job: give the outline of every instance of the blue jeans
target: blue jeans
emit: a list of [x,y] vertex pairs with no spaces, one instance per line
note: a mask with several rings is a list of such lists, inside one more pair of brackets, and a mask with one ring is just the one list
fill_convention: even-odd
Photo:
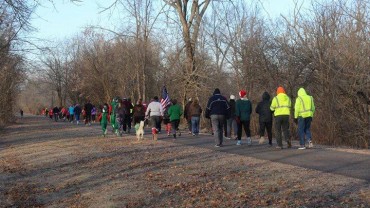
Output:
[[75,115],[76,121],[80,121],[80,114],[77,114]]
[[231,138],[231,130],[233,130],[233,135],[236,136],[238,131],[238,128],[237,123],[235,118],[229,118],[231,119],[227,119],[227,137]]
[[223,129],[224,125],[225,117],[224,115],[211,115],[212,128],[214,133],[216,145],[221,145],[223,142]]
[[192,133],[196,135],[200,134],[199,133],[199,125],[200,117],[196,116],[192,116],[191,120],[192,126]]
[[305,118],[299,117],[298,120],[298,131],[300,140],[300,144],[301,146],[305,145],[305,138],[308,143],[311,139],[311,135],[310,128],[312,120],[312,117],[309,117]]

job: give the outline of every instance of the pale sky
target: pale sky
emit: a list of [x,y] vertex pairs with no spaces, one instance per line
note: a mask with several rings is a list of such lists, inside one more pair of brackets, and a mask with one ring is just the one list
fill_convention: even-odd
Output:
[[[85,26],[90,25],[101,25],[105,27],[110,27],[112,28],[117,20],[110,16],[109,12],[99,13],[101,10],[97,4],[109,5],[110,0],[86,0],[78,4],[74,4],[67,1],[57,0],[59,1],[55,1],[55,8],[50,4],[46,4],[42,7],[39,7],[36,12],[39,17],[35,15],[31,22],[32,24],[39,31],[33,34],[38,38],[46,39],[48,40],[57,39],[61,40],[67,37],[70,37],[82,31]],[[287,14],[293,7],[294,0],[260,0],[263,4],[265,10],[269,13],[271,18],[277,17],[280,13]],[[245,1],[249,2],[251,1],[247,0]]]

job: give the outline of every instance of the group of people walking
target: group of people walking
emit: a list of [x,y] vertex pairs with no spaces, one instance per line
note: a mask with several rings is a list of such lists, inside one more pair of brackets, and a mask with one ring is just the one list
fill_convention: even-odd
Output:
[[[198,99],[190,99],[183,110],[175,98],[165,106],[160,102],[158,97],[155,95],[147,107],[140,98],[134,106],[130,99],[115,97],[110,104],[106,103],[97,109],[89,101],[81,108],[78,104],[70,106],[68,109],[55,107],[49,111],[45,109],[45,115],[49,114],[56,121],[61,118],[68,119],[71,123],[75,120],[78,125],[80,118],[80,114],[83,114],[86,125],[91,125],[91,121],[95,121],[97,115],[101,125],[104,137],[107,133],[107,126],[110,121],[113,133],[119,136],[125,133],[130,133],[133,124],[137,130],[140,121],[150,121],[153,135],[161,132],[162,121],[167,135],[171,136],[175,139],[182,134],[179,129],[180,120],[183,115],[186,120],[188,127],[189,133],[194,136],[198,136],[200,131],[200,120],[203,110],[199,103]],[[231,139],[233,133],[237,145],[242,145],[242,134],[244,129],[247,146],[252,144],[250,124],[252,111],[253,113],[252,102],[248,99],[246,90],[239,90],[239,100],[233,94],[228,101],[216,87],[213,94],[208,100],[205,112],[205,117],[209,119],[212,129],[212,133],[215,137],[215,147],[222,147],[224,138]],[[283,138],[286,143],[288,148],[292,148],[289,132],[289,120],[292,108],[292,103],[290,98],[286,93],[283,87],[277,87],[276,95],[271,99],[270,93],[266,92],[262,93],[262,99],[257,105],[255,111],[259,116],[259,143],[264,143],[265,137],[265,132],[267,132],[268,143],[272,147],[272,128],[275,127],[275,133],[277,144],[276,148],[283,149]],[[299,149],[304,149],[313,147],[311,136],[310,128],[315,109],[313,98],[307,94],[304,88],[300,88],[297,93],[297,96],[294,107],[294,120],[298,127],[300,143]]]
[[72,123],[76,122],[77,125],[79,125],[81,116],[82,114],[85,125],[91,125],[92,122],[95,122],[97,113],[97,108],[88,101],[82,108],[79,104],[71,105],[68,107],[63,107],[65,106],[59,107],[55,106],[54,108],[50,108],[50,109],[46,108],[42,110],[41,114],[48,116],[56,122],[60,120],[64,121],[68,121]]
[[[240,90],[239,95],[240,99],[235,101],[235,96],[231,94],[229,102],[225,97],[221,95],[220,91],[217,87],[208,101],[205,117],[210,119],[215,137],[215,147],[222,147],[224,138],[230,139],[231,135],[231,129],[234,129],[234,136],[236,131],[237,145],[241,145],[242,130],[244,130],[246,137],[246,143],[250,146],[252,142],[251,137],[250,123],[252,111],[252,102],[247,98],[247,94],[245,90]],[[274,119],[275,133],[278,149],[283,149],[282,136],[290,149],[292,146],[289,134],[289,120],[292,106],[290,97],[286,93],[283,87],[277,87],[276,96],[271,100],[268,92],[264,92],[261,100],[254,111],[259,115],[259,134],[260,138],[259,143],[263,143],[265,131],[269,141],[269,145],[272,146],[272,128]],[[315,109],[313,98],[307,94],[304,88],[299,88],[294,108],[294,120],[298,125],[298,129],[300,141],[300,149],[313,148],[312,139],[310,128]],[[226,137],[224,136],[223,131],[226,122]]]

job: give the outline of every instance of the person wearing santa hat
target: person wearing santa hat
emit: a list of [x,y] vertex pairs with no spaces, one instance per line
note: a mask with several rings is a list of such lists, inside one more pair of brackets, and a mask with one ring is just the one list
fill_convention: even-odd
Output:
[[252,110],[252,104],[249,99],[248,101],[247,95],[246,97],[247,93],[244,89],[239,92],[240,99],[236,101],[236,112],[235,112],[237,124],[238,124],[238,128],[237,139],[238,137],[237,145],[241,145],[242,128],[244,128],[245,133],[247,137],[247,144],[250,145],[252,144],[250,126],[250,121]]
[[282,149],[283,149],[282,138],[282,133],[283,131],[284,138],[287,143],[289,149],[290,147],[291,149],[291,143],[289,135],[289,118],[291,111],[291,101],[289,97],[285,92],[284,88],[280,86],[277,89],[276,95],[273,99],[270,108],[271,111],[274,111],[275,123],[276,138],[278,146],[275,148]]

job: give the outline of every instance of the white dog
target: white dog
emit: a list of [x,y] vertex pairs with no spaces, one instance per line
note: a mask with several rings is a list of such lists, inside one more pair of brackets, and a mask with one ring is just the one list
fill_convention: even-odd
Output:
[[139,127],[135,126],[136,131],[136,135],[139,142],[140,139],[143,139],[144,131],[144,121],[140,121],[140,124],[137,124],[138,126]]

